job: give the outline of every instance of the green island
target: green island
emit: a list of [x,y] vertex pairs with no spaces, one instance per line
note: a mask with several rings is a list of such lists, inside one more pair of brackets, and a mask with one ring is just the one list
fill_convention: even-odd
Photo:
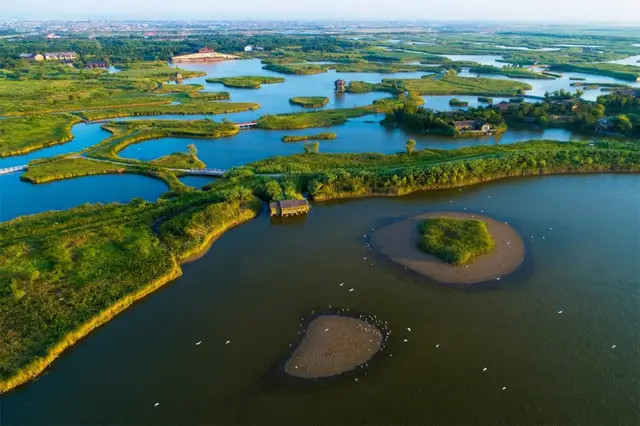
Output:
[[554,79],[554,75],[545,74],[529,70],[530,69],[518,66],[509,66],[499,67],[484,65],[475,65],[468,70],[472,73],[483,74],[499,74],[514,78],[543,79]]
[[294,142],[312,140],[328,140],[337,138],[337,134],[334,132],[323,132],[318,134],[310,135],[286,135],[282,137],[282,142]]
[[493,102],[493,98],[489,97],[480,96],[479,98],[478,96],[478,101],[484,103],[492,104]]
[[313,96],[309,97],[294,97],[290,99],[290,103],[301,106],[307,108],[319,108],[324,106],[329,103],[329,98],[325,97],[317,96]]
[[286,74],[301,75],[309,75],[323,73],[328,71],[329,67],[325,65],[311,64],[304,63],[300,64],[266,64],[263,68],[270,71]]
[[453,98],[449,100],[449,104],[450,106],[461,107],[467,107],[469,103],[467,101],[463,101],[456,98]]
[[406,91],[422,95],[477,95],[500,96],[513,96],[531,89],[531,85],[520,81],[473,77],[461,77],[451,70],[436,76],[428,75],[418,79],[384,80],[380,83],[351,82],[347,91],[355,93],[361,93],[375,91],[383,91],[393,93]]
[[480,220],[445,218],[428,218],[418,226],[420,235],[418,246],[425,252],[436,255],[444,261],[458,266],[468,264],[475,258],[490,251],[494,244],[485,223]]
[[297,113],[266,115],[258,119],[257,127],[270,130],[288,130],[318,127],[328,127],[345,123],[350,118],[354,118],[363,116],[374,113],[386,112],[390,111],[406,102],[419,103],[423,102],[422,98],[406,97],[400,95],[395,98],[388,98],[375,101],[371,105],[360,107],[336,109],[329,109]]
[[593,64],[581,63],[577,64],[563,63],[561,64],[552,64],[549,69],[553,71],[570,72],[576,72],[606,76],[631,81],[640,81],[640,66],[609,63],[597,63]]
[[258,89],[260,88],[262,84],[270,84],[281,83],[285,81],[285,79],[280,77],[262,76],[239,76],[235,77],[209,78],[205,79],[207,83],[220,83],[227,87],[235,88]]

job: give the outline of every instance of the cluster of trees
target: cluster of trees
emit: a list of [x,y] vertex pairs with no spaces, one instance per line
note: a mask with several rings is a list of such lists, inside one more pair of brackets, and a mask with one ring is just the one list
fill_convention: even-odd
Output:
[[491,108],[485,108],[481,107],[464,111],[436,112],[414,104],[410,102],[406,102],[401,106],[388,113],[383,121],[386,124],[396,124],[416,131],[456,136],[457,132],[454,123],[456,121],[469,120],[481,120],[490,124],[497,129],[506,129],[506,125],[503,117],[501,111]]
[[241,51],[247,44],[261,46],[266,51],[295,47],[303,51],[340,52],[355,49],[361,46],[361,42],[336,38],[331,36],[290,36],[278,34],[264,35],[217,35],[192,36],[182,39],[162,39],[137,36],[99,37],[94,39],[76,38],[45,39],[41,37],[36,37],[4,41],[0,40],[0,68],[10,68],[19,64],[18,57],[21,52],[75,51],[78,55],[78,61],[83,62],[93,60],[109,60],[115,63],[125,63],[137,61],[167,60],[175,55],[193,52],[201,47],[206,46],[218,51],[231,53]]

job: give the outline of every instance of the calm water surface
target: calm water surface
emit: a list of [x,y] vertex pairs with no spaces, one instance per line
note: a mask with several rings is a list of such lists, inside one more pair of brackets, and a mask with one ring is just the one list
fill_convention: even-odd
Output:
[[[310,216],[283,223],[272,222],[264,215],[225,234],[202,259],[184,267],[184,276],[140,302],[86,338],[56,361],[44,376],[2,397],[3,426],[37,424],[310,424],[592,424],[638,424],[640,333],[639,241],[640,181],[637,175],[580,175],[507,180],[464,189],[429,193],[394,199],[367,199],[314,205]],[[469,287],[444,286],[404,270],[365,248],[363,235],[395,219],[443,209],[481,212],[510,223],[525,239],[527,256],[522,268],[503,280]],[[281,378],[274,369],[296,337],[301,316],[327,309],[329,305],[374,314],[389,322],[393,330],[388,347],[367,367],[340,379],[297,386]]]
[[131,174],[92,176],[52,182],[43,184],[33,184],[21,181],[19,172],[0,176],[0,222],[9,220],[18,216],[38,213],[50,210],[63,210],[86,203],[128,202],[134,198],[139,197],[149,201],[154,201],[168,189],[164,182],[147,176]]
[[283,135],[310,135],[325,131],[337,132],[338,139],[320,141],[320,151],[327,153],[371,152],[392,153],[404,151],[406,140],[411,137],[417,141],[417,149],[451,149],[484,144],[506,144],[535,139],[574,140],[585,139],[581,135],[562,129],[530,130],[511,130],[502,135],[468,138],[455,138],[410,133],[401,129],[384,127],[378,122],[384,117],[380,115],[373,115],[350,120],[345,125],[324,129],[311,129],[279,131],[270,131],[258,129],[243,131],[232,137],[208,140],[204,139],[174,138],[167,138],[139,143],[128,147],[119,154],[124,158],[132,158],[142,160],[150,160],[176,152],[186,152],[188,144],[194,144],[198,149],[198,157],[210,167],[227,168],[238,166],[262,159],[278,155],[298,154],[304,152],[303,146],[305,142],[285,143],[281,141]]

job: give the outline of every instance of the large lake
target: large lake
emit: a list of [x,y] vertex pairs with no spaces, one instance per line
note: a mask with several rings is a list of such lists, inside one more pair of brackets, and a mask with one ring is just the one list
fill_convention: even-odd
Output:
[[[278,224],[264,215],[223,235],[203,258],[184,267],[185,275],[123,313],[69,350],[38,379],[2,397],[2,425],[57,424],[394,424],[637,424],[640,376],[639,243],[640,180],[634,175],[581,175],[512,179],[456,190],[425,193],[407,197],[367,199],[314,205],[310,216]],[[424,212],[447,209],[480,212],[508,222],[524,237],[527,257],[519,271],[498,281],[467,287],[440,285],[397,266],[366,248],[364,235],[393,220]],[[338,380],[297,385],[286,380],[274,369],[296,338],[301,316],[331,307],[371,313],[388,322],[393,330],[388,347],[366,368]]]

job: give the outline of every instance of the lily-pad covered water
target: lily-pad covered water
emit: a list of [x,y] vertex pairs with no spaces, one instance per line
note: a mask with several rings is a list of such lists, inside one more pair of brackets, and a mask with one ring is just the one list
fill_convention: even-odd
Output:
[[[270,222],[266,214],[225,234],[202,259],[185,266],[183,276],[118,316],[69,350],[35,381],[2,397],[2,425],[55,424],[357,424],[635,424],[638,420],[640,336],[639,241],[640,181],[636,175],[582,175],[512,179],[456,190],[424,193],[407,197],[352,200],[314,205],[310,215],[282,222]],[[509,222],[524,238],[527,257],[519,270],[499,281],[461,287],[441,285],[407,271],[369,250],[367,233],[396,219],[439,210],[473,211]],[[300,318],[330,307],[375,314],[393,329],[386,350],[367,367],[338,379],[298,386],[289,382],[279,367],[290,351],[289,344],[298,338]]]

